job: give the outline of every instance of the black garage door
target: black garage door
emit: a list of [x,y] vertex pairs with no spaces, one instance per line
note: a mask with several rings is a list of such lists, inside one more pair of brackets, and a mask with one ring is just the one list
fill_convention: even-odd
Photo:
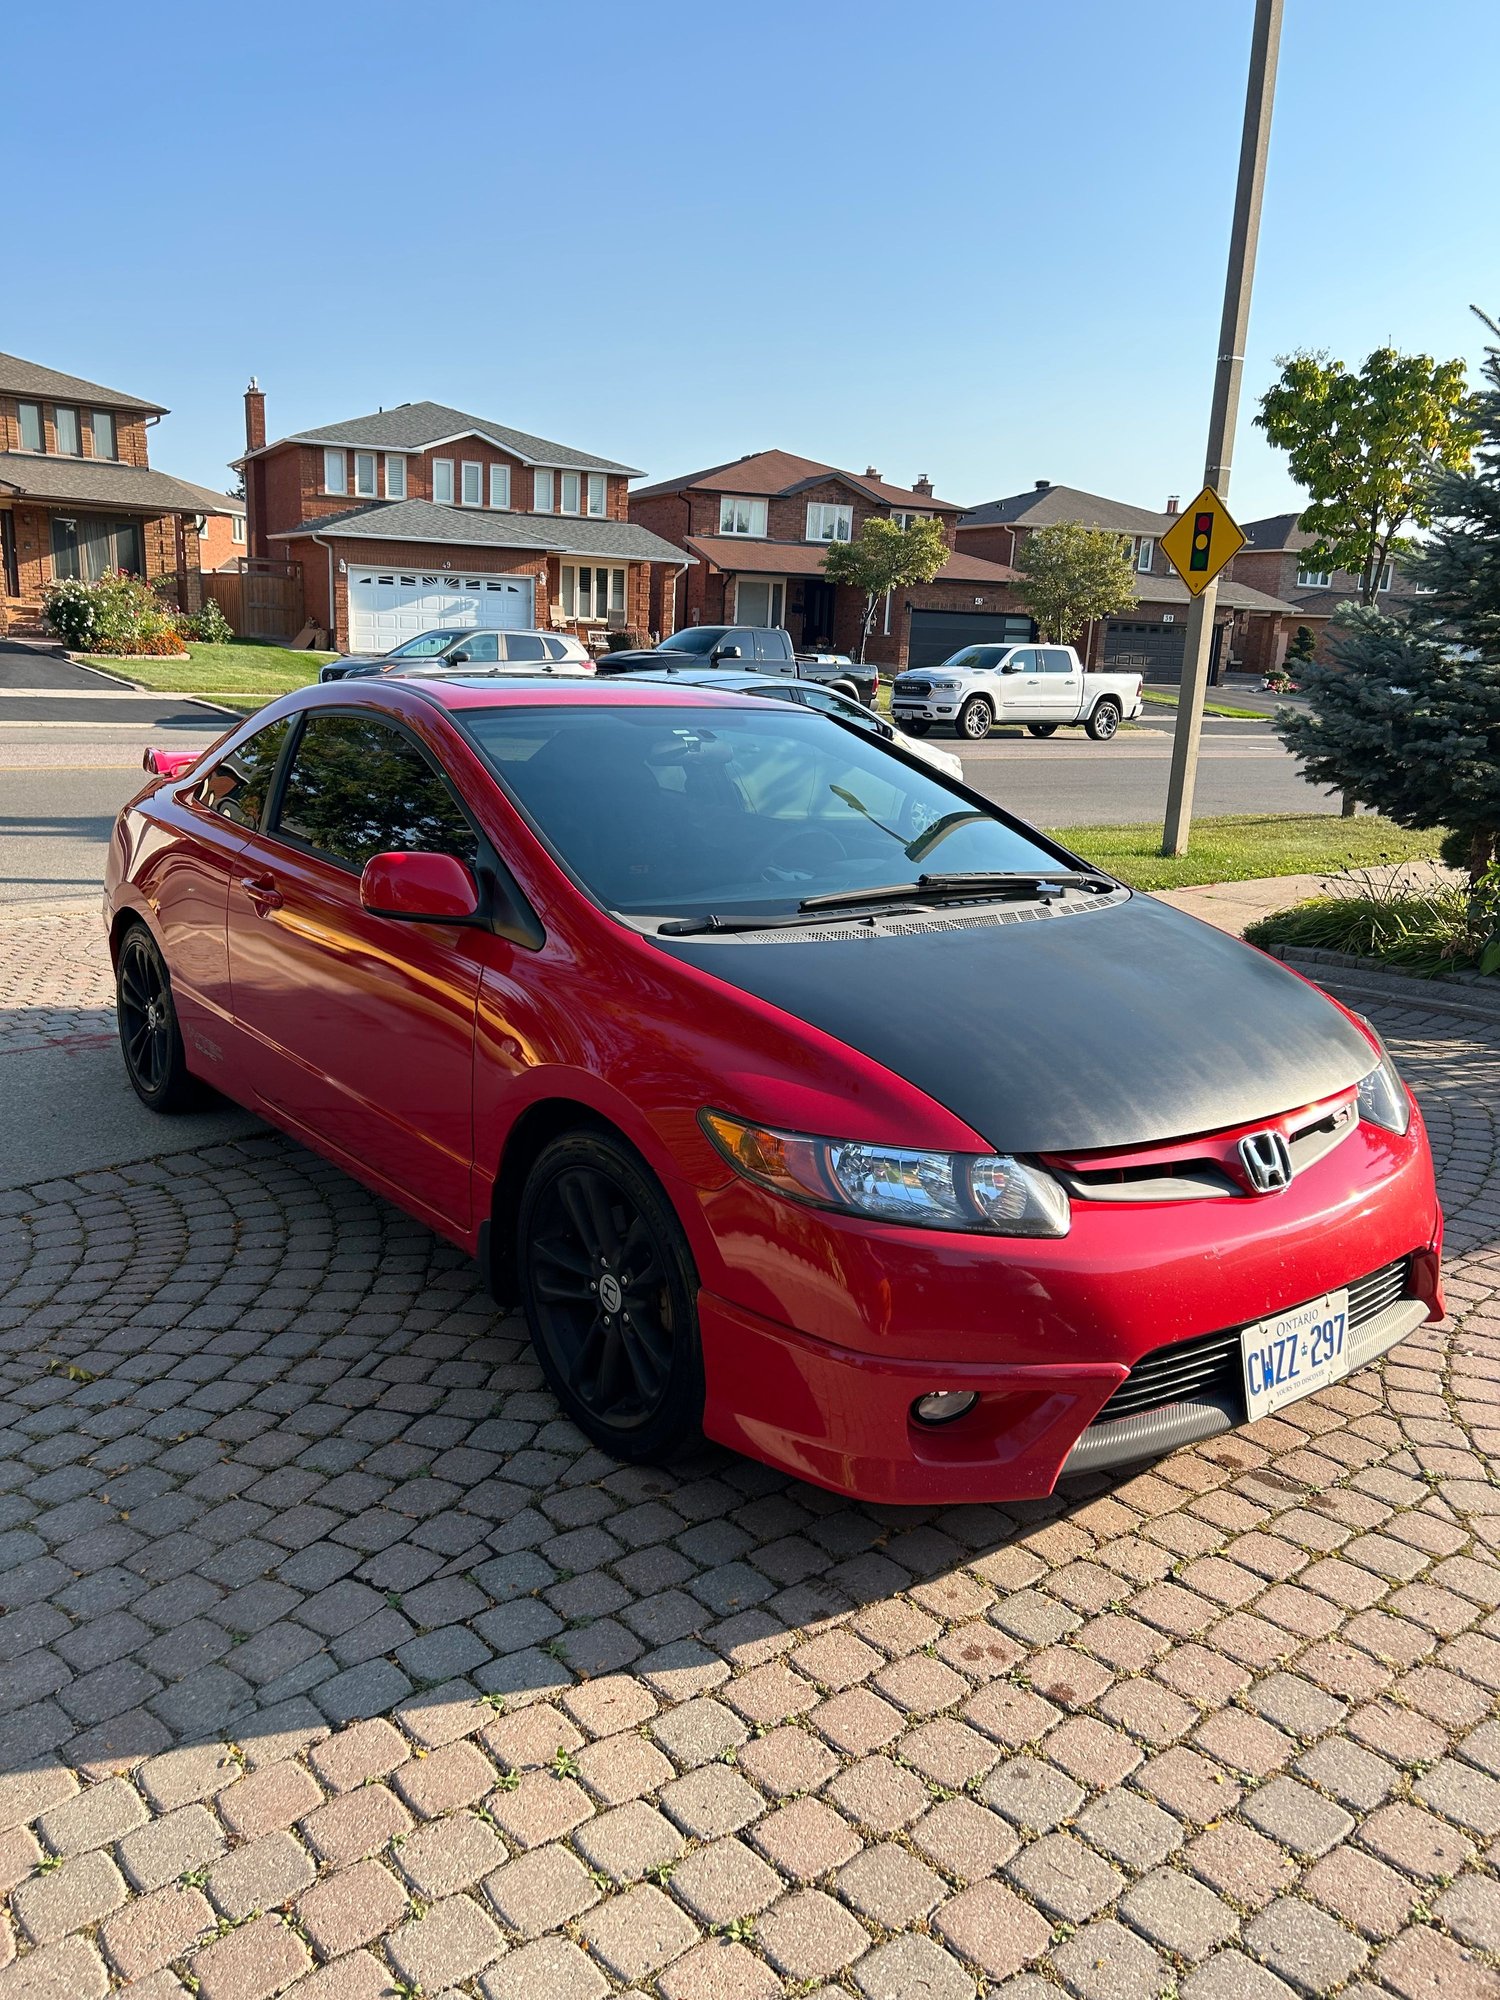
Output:
[[908,667],[921,668],[937,664],[965,645],[1023,643],[1035,638],[1034,621],[1022,615],[966,611],[911,610]]
[[1181,680],[1186,624],[1184,620],[1169,623],[1122,620],[1109,620],[1104,635],[1104,666],[1106,670],[1139,672],[1149,681],[1177,683]]

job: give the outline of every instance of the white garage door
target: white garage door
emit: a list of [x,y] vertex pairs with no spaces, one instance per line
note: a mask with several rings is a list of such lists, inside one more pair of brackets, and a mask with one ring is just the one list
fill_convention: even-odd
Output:
[[351,651],[382,653],[432,628],[517,629],[533,626],[533,583],[531,579],[500,576],[463,576],[448,572],[433,574],[363,567],[350,570],[348,584]]

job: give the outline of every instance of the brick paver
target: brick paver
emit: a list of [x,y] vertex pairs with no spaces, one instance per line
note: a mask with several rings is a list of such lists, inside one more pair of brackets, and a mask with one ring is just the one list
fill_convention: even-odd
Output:
[[[497,1314],[462,1257],[291,1143],[273,1135],[172,1155],[62,1181],[0,1197],[0,1998],[33,1991],[177,1993],[366,2000],[413,1987],[492,2000],[591,2000],[626,1987],[665,2000],[829,1990],[867,1996],[1007,1994],[1245,2000],[1342,1993],[1364,2000],[1496,2000],[1500,1993],[1500,1481],[1500,1033],[1472,1019],[1383,1005],[1372,1011],[1425,1106],[1447,1202],[1450,1323],[1421,1331],[1385,1362],[1249,1431],[1029,1505],[898,1511],[858,1507],[715,1449],[660,1467],[624,1467],[588,1447],[547,1395],[517,1319]],[[26,928],[2,1032],[24,1039],[94,1031],[106,1005],[91,919]]]

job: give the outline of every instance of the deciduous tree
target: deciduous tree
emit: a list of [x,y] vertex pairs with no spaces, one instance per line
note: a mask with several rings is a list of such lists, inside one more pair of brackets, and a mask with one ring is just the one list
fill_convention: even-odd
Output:
[[1022,580],[1016,587],[1017,599],[1036,621],[1044,638],[1063,644],[1073,644],[1089,622],[1131,609],[1136,599],[1128,547],[1117,534],[1066,521],[1038,529],[1023,540],[1014,560]]
[[870,517],[854,541],[831,543],[823,566],[829,581],[862,590],[866,596],[856,657],[862,661],[880,600],[890,591],[915,587],[932,581],[951,554],[940,520],[934,517],[911,518],[904,527],[888,517]]
[[1372,352],[1356,372],[1321,352],[1276,357],[1282,374],[1261,399],[1255,422],[1287,455],[1291,473],[1312,498],[1298,519],[1302,529],[1318,538],[1304,558],[1308,567],[1345,571],[1360,578],[1360,602],[1373,603],[1387,561],[1407,554],[1406,527],[1425,527],[1431,519],[1433,467],[1462,468],[1478,438],[1462,360],[1442,362],[1384,347]]

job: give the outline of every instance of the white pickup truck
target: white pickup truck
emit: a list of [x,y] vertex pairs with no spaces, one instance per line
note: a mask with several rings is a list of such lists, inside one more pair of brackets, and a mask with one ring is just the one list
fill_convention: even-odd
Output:
[[1032,736],[1048,737],[1060,726],[1082,725],[1094,741],[1109,741],[1124,720],[1138,716],[1142,709],[1142,679],[1138,673],[1086,673],[1073,648],[1039,644],[977,644],[960,649],[935,667],[904,672],[893,682],[891,714],[897,726],[913,735],[924,735],[936,723],[950,724],[969,741],[983,741],[996,723],[1023,724]]

